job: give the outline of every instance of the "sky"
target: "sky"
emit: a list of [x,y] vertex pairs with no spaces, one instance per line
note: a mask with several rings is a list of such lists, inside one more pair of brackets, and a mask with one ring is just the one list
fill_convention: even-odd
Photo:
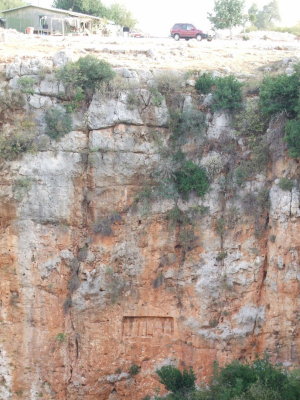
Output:
[[[207,19],[207,12],[212,11],[214,4],[214,0],[102,0],[103,4],[110,5],[115,2],[123,4],[133,15],[139,22],[138,27],[147,33],[165,36],[169,35],[170,29],[175,23],[186,22],[194,24],[196,27],[205,31],[209,29],[210,25]],[[282,19],[281,25],[286,26],[292,25],[300,21],[300,0],[278,0],[280,14]],[[254,2],[261,8],[266,4],[272,0],[246,0],[246,11]],[[31,2],[39,3],[40,6],[50,6],[53,0],[34,0]]]

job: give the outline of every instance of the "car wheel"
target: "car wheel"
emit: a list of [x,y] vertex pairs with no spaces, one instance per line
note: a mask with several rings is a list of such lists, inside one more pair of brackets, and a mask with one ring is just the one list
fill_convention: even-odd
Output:
[[179,34],[175,34],[174,37],[174,38],[177,42],[180,38]]
[[197,42],[198,41],[201,41],[202,39],[202,37],[199,33],[196,37]]
[[185,38],[186,41],[190,40],[188,39],[190,38]]
[[208,42],[212,41],[213,38],[210,36],[208,36],[207,39],[207,41],[210,41]]

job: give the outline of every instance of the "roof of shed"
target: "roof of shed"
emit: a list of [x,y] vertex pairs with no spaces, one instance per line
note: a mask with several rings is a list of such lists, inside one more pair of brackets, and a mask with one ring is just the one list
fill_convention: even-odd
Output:
[[22,6],[10,9],[0,11],[3,13],[7,13],[12,11],[26,8],[31,7],[39,9],[41,9],[58,13],[65,14],[69,16],[85,18],[90,18],[99,20],[103,19],[103,18],[81,13],[73,12],[73,11],[55,8],[46,7],[31,5],[24,5],[26,6]]

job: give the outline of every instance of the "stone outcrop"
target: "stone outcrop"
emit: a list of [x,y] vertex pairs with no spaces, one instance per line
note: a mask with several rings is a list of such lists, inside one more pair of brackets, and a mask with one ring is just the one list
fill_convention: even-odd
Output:
[[[145,83],[154,79],[150,72],[118,71],[125,78],[141,85],[122,90],[109,96],[97,91],[88,106],[72,115],[75,129],[56,142],[45,135],[45,109],[51,105],[60,103],[64,89],[51,72],[52,66],[26,60],[8,66],[2,90],[15,87],[19,76],[36,76],[34,91],[25,101],[23,113],[33,113],[37,126],[36,149],[15,160],[1,162],[0,215],[0,395],[1,399],[55,400],[140,399],[160,387],[154,370],[164,365],[192,366],[197,376],[205,380],[209,379],[214,359],[223,364],[234,359],[252,359],[257,353],[270,352],[272,360],[291,366],[299,365],[300,338],[299,331],[299,253],[300,249],[299,220],[299,164],[289,158],[282,138],[284,125],[281,120],[272,121],[267,133],[269,148],[277,141],[281,147],[281,153],[271,157],[265,166],[239,186],[225,175],[251,156],[245,139],[235,133],[232,119],[225,113],[211,114],[208,108],[212,100],[195,94],[188,84],[178,93],[167,95],[158,103]],[[171,133],[168,127],[172,100],[189,109],[205,109],[207,126],[199,136],[187,137],[181,148],[187,156],[207,169],[211,182],[209,192],[202,198],[192,195],[187,199],[148,195],[156,184],[155,174],[170,163],[165,156]],[[185,227],[171,223],[166,216],[176,205],[194,220]],[[291,191],[283,191],[278,183],[283,176],[295,181]],[[54,59],[54,65],[61,65],[71,57],[60,55]],[[141,368],[136,375],[130,372],[133,365]],[[137,101],[131,104],[132,90]],[[47,75],[38,74],[47,67]]]

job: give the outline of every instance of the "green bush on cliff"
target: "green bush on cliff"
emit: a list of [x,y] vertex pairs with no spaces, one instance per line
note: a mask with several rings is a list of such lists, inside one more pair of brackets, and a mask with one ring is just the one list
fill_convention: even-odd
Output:
[[242,93],[241,89],[243,84],[237,80],[233,75],[228,75],[230,76],[216,78],[215,81],[216,88],[213,94],[213,111],[221,110],[234,111],[240,109],[242,106]]
[[195,376],[192,369],[181,371],[176,368],[171,366],[163,367],[157,371],[160,381],[169,392],[165,397],[155,397],[156,400],[162,399],[175,400],[299,400],[300,396],[300,377],[297,371],[288,373],[280,366],[271,364],[267,356],[261,359],[257,359],[252,363],[242,363],[239,361],[234,361],[222,368],[215,364],[212,382],[209,388],[195,389]]
[[202,73],[196,81],[195,86],[196,90],[204,94],[208,94],[211,90],[212,88],[215,84],[215,79],[212,75],[211,73]]
[[69,113],[67,113],[65,109],[60,107],[55,107],[47,110],[45,114],[46,129],[45,133],[53,139],[57,140],[72,130],[72,119]]
[[194,373],[192,369],[186,370],[185,368],[182,372],[174,366],[169,365],[165,366],[156,371],[156,372],[160,379],[160,382],[170,391],[179,396],[184,396],[191,392],[195,390],[195,382],[196,378]]
[[300,118],[296,118],[298,119],[291,120],[287,122],[285,129],[285,140],[287,143],[289,154],[292,158],[299,158],[300,156]]
[[242,105],[242,83],[237,80],[233,75],[229,75],[224,77],[218,77],[214,78],[210,73],[204,73],[199,76],[196,82],[195,87],[198,91],[204,94],[211,92],[213,93],[213,101],[212,108],[214,111],[221,110],[234,111],[240,109]]
[[56,72],[56,77],[64,84],[68,97],[71,98],[77,93],[84,93],[87,97],[91,96],[93,92],[101,83],[110,81],[115,76],[115,72],[111,68],[110,64],[103,60],[99,60],[95,56],[89,55],[80,58],[75,62],[70,62]]
[[206,172],[204,168],[198,166],[191,161],[186,161],[181,167],[180,169],[175,172],[175,183],[178,191],[184,198],[188,198],[188,195],[193,191],[200,197],[204,196],[207,192],[209,188],[209,181]]
[[300,86],[299,73],[295,73],[289,76],[285,74],[279,75],[274,77],[268,76],[264,79],[260,88],[260,105],[262,113],[268,116],[281,112],[285,112],[289,116],[295,116],[295,113],[298,101]]

